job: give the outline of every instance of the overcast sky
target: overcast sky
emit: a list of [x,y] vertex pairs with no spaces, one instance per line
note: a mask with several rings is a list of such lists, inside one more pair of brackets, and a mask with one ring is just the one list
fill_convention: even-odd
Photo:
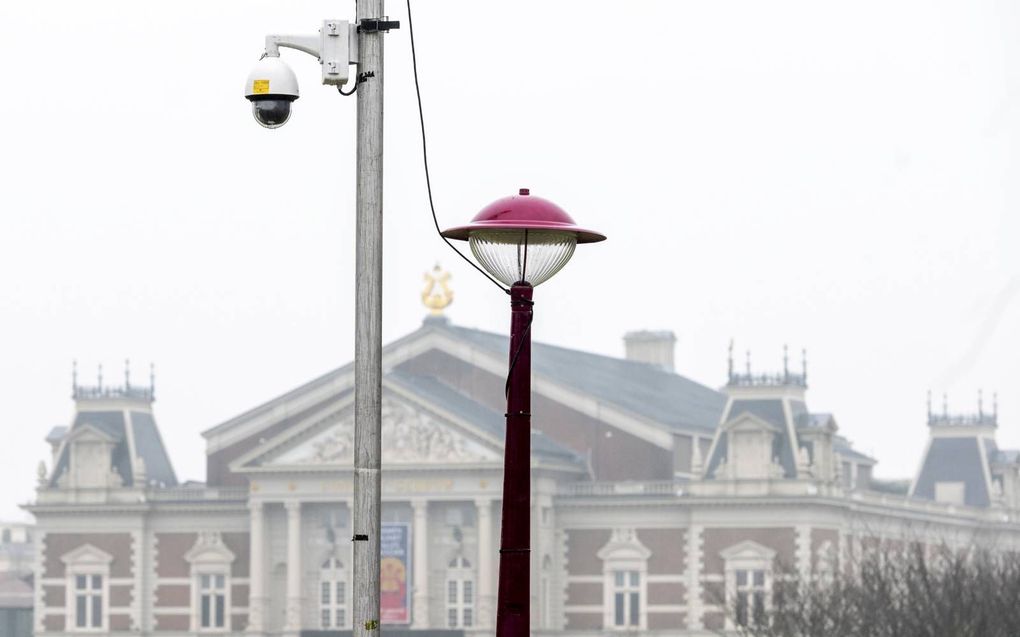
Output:
[[[461,223],[490,201],[525,187],[562,205],[581,224],[607,233],[609,242],[580,248],[564,272],[536,290],[536,340],[621,356],[623,332],[644,328],[676,331],[678,372],[715,387],[725,383],[727,342],[752,350],[755,371],[779,369],[783,343],[809,349],[810,409],[834,412],[842,433],[879,459],[878,476],[906,478],[915,472],[926,438],[925,391],[949,392],[952,411],[975,411],[977,389],[1000,392],[999,446],[1020,446],[1020,12],[1011,1],[569,1],[480,2],[434,0],[416,3],[416,33],[436,205],[444,227]],[[273,132],[258,128],[241,93],[244,79],[261,52],[264,33],[315,33],[322,18],[352,18],[354,2],[228,0],[61,2],[14,0],[0,3],[3,96],[0,106],[0,372],[4,441],[0,448],[0,518],[21,518],[17,505],[34,498],[36,464],[50,455],[43,439],[51,426],[69,423],[71,360],[88,383],[103,362],[108,380],[119,379],[125,357],[140,376],[150,360],[157,364],[157,417],[180,479],[205,479],[202,431],[350,360],[353,350],[355,100],[320,86],[318,65],[303,53],[284,52],[303,89],[289,124]],[[425,196],[404,4],[390,0],[386,9],[403,27],[386,38],[385,340],[398,338],[420,325],[422,275],[437,259],[452,272],[456,301],[447,313],[456,324],[503,332],[508,327],[507,299],[448,251],[434,234]]]

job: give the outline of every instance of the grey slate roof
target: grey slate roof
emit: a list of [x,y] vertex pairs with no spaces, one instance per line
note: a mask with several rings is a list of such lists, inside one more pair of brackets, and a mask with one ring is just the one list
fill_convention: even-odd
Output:
[[936,438],[932,440],[914,489],[914,497],[929,500],[935,500],[935,483],[940,482],[963,482],[965,486],[964,503],[969,506],[986,507],[991,503],[982,463],[983,450],[977,437],[965,438]]
[[841,436],[835,436],[833,440],[833,450],[847,459],[873,464],[876,464],[876,460],[873,458],[852,448],[851,443],[845,438]]
[[[673,429],[697,429],[710,432],[716,428],[726,403],[724,394],[679,375],[663,370],[655,365],[596,354],[535,342],[533,346],[532,361],[534,373],[553,379],[632,413]],[[450,333],[456,337],[501,356],[508,357],[509,336],[433,321],[428,324]]]
[[[478,426],[492,436],[502,441],[505,435],[505,416],[474,400],[432,377],[399,370],[392,370],[386,374],[386,379],[399,385],[421,396],[429,402],[433,403],[471,423]],[[568,448],[563,446],[537,431],[533,431],[531,443],[533,454],[560,459],[583,465],[583,458]]]
[[168,456],[166,452],[155,421],[151,413],[132,411],[131,416],[136,453],[144,460],[147,479],[168,486],[177,485],[177,480]]
[[[131,411],[132,433],[135,439],[135,454],[142,459],[145,464],[147,479],[168,486],[175,486],[177,481],[168,456],[157,431],[155,422],[151,415],[145,412]],[[116,442],[112,454],[111,465],[120,476],[125,486],[134,486],[131,455],[125,428],[124,411],[78,411],[71,427],[71,432],[85,426],[91,426],[106,434]],[[56,486],[59,479],[67,472],[70,450],[66,445],[61,451],[50,481],[50,486]]]

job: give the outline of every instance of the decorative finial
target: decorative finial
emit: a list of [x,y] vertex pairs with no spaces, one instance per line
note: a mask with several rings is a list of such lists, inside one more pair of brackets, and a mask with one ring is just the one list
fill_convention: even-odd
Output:
[[444,309],[453,302],[454,295],[448,284],[451,275],[441,269],[437,262],[431,271],[424,274],[426,285],[421,295],[422,303],[429,309],[432,316],[441,316]]
[[751,375],[751,354],[749,348],[745,354],[745,359],[746,373],[749,378]]
[[929,423],[932,421],[932,393],[930,389],[927,392],[927,416]]
[[125,359],[124,364],[125,388],[130,390],[130,363],[129,359]]
[[808,368],[807,359],[806,348],[802,348],[802,371],[803,381],[806,386],[808,375]]
[[98,366],[98,387],[101,392],[103,385],[103,370],[101,362]]
[[978,412],[979,418],[983,418],[984,415],[983,410],[983,390],[978,388]]
[[72,362],[72,398],[77,398],[78,381],[77,378],[77,361],[75,358]]
[[789,378],[788,351],[788,345],[784,343],[783,350],[783,366],[784,382],[788,382]]
[[40,461],[37,466],[37,482],[38,486],[43,487],[47,484],[48,480],[48,472],[45,461]]
[[154,363],[150,363],[150,397],[153,401],[155,398],[155,378]]
[[947,393],[943,392],[942,410],[943,414],[943,418],[948,418],[948,400]]
[[734,347],[734,339],[731,337],[728,348],[728,379],[732,380],[734,376],[734,359],[733,355]]
[[997,421],[998,413],[998,407],[997,392],[993,392],[993,416]]

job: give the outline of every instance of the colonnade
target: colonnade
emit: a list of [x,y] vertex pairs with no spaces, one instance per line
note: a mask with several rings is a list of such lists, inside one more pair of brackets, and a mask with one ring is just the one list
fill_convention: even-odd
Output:
[[[430,618],[429,575],[430,571],[429,500],[424,498],[406,500],[413,512],[411,558],[412,585],[411,629],[423,629],[445,625],[445,614],[439,613]],[[254,500],[249,503],[250,516],[249,555],[250,582],[248,636],[265,635],[269,627],[267,620],[269,597],[267,590],[268,572],[266,561],[266,505],[276,503]],[[476,627],[488,627],[494,626],[495,591],[495,572],[498,554],[494,543],[493,510],[495,500],[491,498],[475,498],[478,539],[478,553],[475,565],[477,593],[475,603]],[[287,523],[287,545],[286,549],[287,569],[285,611],[283,634],[289,637],[296,637],[303,628],[319,628],[315,626],[302,626],[305,604],[317,601],[304,599],[301,566],[304,558],[302,550],[302,502],[297,500],[279,502],[285,507]],[[445,608],[445,599],[435,601]]]

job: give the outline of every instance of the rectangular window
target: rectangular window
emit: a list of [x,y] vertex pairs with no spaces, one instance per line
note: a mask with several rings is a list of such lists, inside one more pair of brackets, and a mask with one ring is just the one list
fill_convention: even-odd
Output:
[[330,596],[331,588],[329,582],[321,582],[320,602],[322,606],[329,606],[331,600]]
[[613,588],[613,621],[615,627],[639,627],[641,623],[640,576],[639,571],[614,571],[612,576]]
[[463,627],[471,627],[473,624],[473,613],[471,608],[465,608],[463,611]]
[[222,574],[201,574],[199,578],[199,625],[201,629],[210,630],[224,629],[226,625],[226,576]]
[[463,592],[462,590],[462,600],[465,605],[473,604],[473,581],[467,580],[462,583]]
[[103,575],[75,575],[74,580],[74,628],[87,630],[92,629],[101,629],[103,625]]
[[448,611],[448,628],[457,628],[457,609],[451,607]]
[[766,579],[764,570],[736,570],[735,575],[735,622],[740,626],[759,625],[765,622]]
[[330,609],[326,608],[321,610],[320,617],[320,628],[327,629],[331,627],[330,622],[331,618],[331,614]]
[[448,581],[447,596],[447,600],[448,604],[456,604],[458,599],[457,588],[457,581],[455,580]]

